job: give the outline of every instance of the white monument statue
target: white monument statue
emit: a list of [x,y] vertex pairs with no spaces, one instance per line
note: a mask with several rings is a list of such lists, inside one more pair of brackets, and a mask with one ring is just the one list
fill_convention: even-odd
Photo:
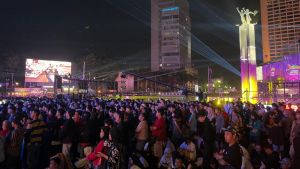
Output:
[[240,45],[241,72],[242,96],[243,101],[249,101],[253,103],[256,103],[258,99],[257,78],[256,80],[256,58],[255,37],[255,24],[257,23],[252,23],[252,20],[251,15],[255,16],[258,12],[257,11],[253,11],[253,12],[248,9],[242,8],[240,11],[238,7],[237,10],[239,12],[241,19],[242,23],[239,27]]
[[250,15],[251,14],[254,16],[259,12],[255,10],[254,12],[253,10],[253,12],[248,9],[242,8],[242,10],[239,10],[238,6],[237,8],[236,8],[239,13],[241,17],[242,24],[252,24],[251,21],[252,23],[252,19]]

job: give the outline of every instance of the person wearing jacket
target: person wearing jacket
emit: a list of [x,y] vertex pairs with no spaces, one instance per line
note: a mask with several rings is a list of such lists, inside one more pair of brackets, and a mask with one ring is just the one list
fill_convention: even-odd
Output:
[[119,144],[115,141],[117,138],[119,133],[116,128],[112,128],[109,133],[109,139],[104,142],[104,147],[108,148],[107,149],[107,153],[100,152],[96,155],[106,160],[106,162],[105,169],[117,169],[121,168],[121,161],[122,155],[119,148],[118,148],[117,144]]
[[62,153],[67,157],[75,161],[76,152],[77,148],[79,133],[76,125],[72,117],[74,114],[74,110],[69,110],[66,114],[66,119],[67,119],[62,128],[61,131],[62,145],[63,143],[62,149]]
[[154,156],[158,158],[159,160],[162,156],[163,152],[163,144],[167,137],[166,128],[166,122],[163,116],[164,114],[164,109],[160,108],[159,108],[156,113],[156,119],[154,123],[150,128],[151,132],[152,130],[152,135],[155,139],[154,148]]
[[104,142],[108,140],[109,130],[111,130],[107,127],[102,127],[100,133],[100,140],[99,144],[95,147],[94,151],[87,156],[87,160],[91,161],[93,165],[94,168],[100,169],[104,169],[105,167],[105,162],[106,162],[104,158],[102,157],[98,157],[99,152],[101,152],[105,154],[107,154],[107,147],[104,146]]
[[12,123],[13,129],[6,140],[6,156],[7,154],[6,160],[6,164],[7,168],[12,169],[17,169],[21,167],[20,154],[21,146],[24,133],[24,130],[22,129],[20,121],[16,119],[14,119]]
[[203,152],[202,152],[204,156],[204,166],[203,164],[204,169],[209,168],[210,168],[210,162],[213,156],[214,146],[215,137],[215,133],[216,133],[214,128],[207,117],[207,112],[204,110],[200,110],[198,114],[198,124],[197,128],[198,128],[197,132],[197,136],[203,139]]

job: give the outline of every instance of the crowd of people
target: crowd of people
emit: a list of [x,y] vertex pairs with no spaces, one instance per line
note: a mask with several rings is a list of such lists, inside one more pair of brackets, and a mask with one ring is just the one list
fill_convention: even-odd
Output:
[[197,168],[210,169],[300,169],[300,111],[292,109],[290,105],[282,103],[273,103],[270,107],[259,104],[244,103],[240,101],[225,103],[221,106],[210,102],[187,102],[163,100],[164,99],[146,101],[140,100],[118,100],[57,98],[10,98],[4,100],[0,107],[0,122],[1,126],[0,135],[0,169],[73,169],[77,168],[88,169],[124,169],[128,168],[135,169],[141,168],[182,169],[186,168],[191,169]]

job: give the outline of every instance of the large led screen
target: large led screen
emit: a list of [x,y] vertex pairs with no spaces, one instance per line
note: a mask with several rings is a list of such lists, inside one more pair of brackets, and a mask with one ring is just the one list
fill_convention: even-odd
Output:
[[48,83],[54,83],[54,77],[55,75],[59,75],[63,76],[66,75],[71,74],[71,62],[57,61],[46,60],[30,59],[26,59],[25,81],[25,82],[29,82]]

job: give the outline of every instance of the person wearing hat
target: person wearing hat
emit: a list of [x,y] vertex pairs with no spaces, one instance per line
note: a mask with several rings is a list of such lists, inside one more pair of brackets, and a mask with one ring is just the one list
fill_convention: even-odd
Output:
[[226,148],[223,150],[214,154],[215,159],[217,160],[219,164],[221,169],[224,168],[229,169],[227,168],[234,169],[240,169],[242,165],[242,155],[243,157],[242,151],[237,141],[238,139],[238,137],[236,129],[235,129],[230,126],[226,129],[225,130],[224,134],[225,142],[228,144]]
[[203,165],[204,169],[209,168],[210,168],[210,162],[213,156],[213,152],[215,139],[215,129],[210,122],[210,121],[207,117],[207,112],[203,109],[199,111],[199,112],[197,115],[198,124],[197,125],[197,136],[203,139],[204,146],[203,147],[204,163]]

